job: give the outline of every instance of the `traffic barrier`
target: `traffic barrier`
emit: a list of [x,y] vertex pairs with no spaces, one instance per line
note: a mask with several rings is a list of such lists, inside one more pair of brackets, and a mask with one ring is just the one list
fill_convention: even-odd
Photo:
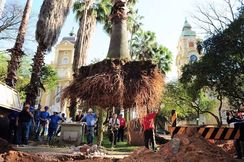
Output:
[[234,127],[222,127],[204,126],[205,127],[199,126],[176,126],[177,117],[176,112],[175,110],[172,110],[171,115],[171,121],[172,123],[170,127],[169,125],[169,130],[171,134],[171,138],[172,137],[177,134],[183,134],[185,133],[187,128],[195,128],[199,131],[197,132],[206,139],[223,140],[230,140],[239,139],[240,137],[240,128],[238,127],[232,128]]
[[[198,133],[206,139],[224,140],[228,140],[239,139],[240,137],[240,132],[239,128],[225,127],[194,127],[198,129]],[[175,127],[170,127],[169,130],[171,130],[171,135],[173,136],[177,134],[183,134],[185,133],[187,128],[193,128],[193,126],[179,126]]]

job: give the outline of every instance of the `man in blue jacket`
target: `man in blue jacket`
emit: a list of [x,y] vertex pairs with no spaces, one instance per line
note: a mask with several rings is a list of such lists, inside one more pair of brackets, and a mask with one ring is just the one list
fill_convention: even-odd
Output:
[[63,120],[63,118],[59,116],[57,112],[54,112],[53,115],[52,115],[48,118],[50,119],[48,131],[48,142],[50,143],[51,140],[54,134],[56,133],[59,122],[59,121]]

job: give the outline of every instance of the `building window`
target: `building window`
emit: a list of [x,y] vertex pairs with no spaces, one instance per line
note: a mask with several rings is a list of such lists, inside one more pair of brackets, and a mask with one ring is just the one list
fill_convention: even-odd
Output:
[[190,41],[189,43],[189,47],[192,48],[194,47],[194,42]]
[[62,64],[68,64],[68,60],[69,61],[67,57],[64,57],[62,61]]

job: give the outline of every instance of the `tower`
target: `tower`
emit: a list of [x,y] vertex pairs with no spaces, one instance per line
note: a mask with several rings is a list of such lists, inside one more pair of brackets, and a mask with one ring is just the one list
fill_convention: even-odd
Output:
[[50,90],[46,92],[41,95],[41,105],[44,106],[49,106],[51,111],[64,112],[66,112],[67,103],[65,103],[65,101],[63,106],[61,106],[61,90],[67,86],[73,79],[73,72],[72,68],[74,51],[75,37],[71,36],[67,37],[64,37],[61,41],[55,48],[55,55],[54,60],[51,64],[56,70],[58,79],[56,88],[52,90]]
[[178,78],[182,75],[182,67],[190,62],[193,62],[199,60],[200,56],[197,51],[197,43],[196,32],[192,30],[192,28],[190,24],[189,24],[187,20],[185,20],[181,35],[179,39],[178,45],[177,48],[178,54],[177,52],[176,62]]

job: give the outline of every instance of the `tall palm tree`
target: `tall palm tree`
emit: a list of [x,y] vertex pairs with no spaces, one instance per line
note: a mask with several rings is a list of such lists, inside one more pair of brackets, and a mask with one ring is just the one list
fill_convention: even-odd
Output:
[[26,93],[26,102],[28,102],[33,105],[34,105],[37,97],[38,96],[39,88],[43,86],[40,80],[41,70],[44,65],[44,56],[48,50],[49,51],[50,51],[52,47],[57,41],[61,31],[61,29],[68,14],[70,8],[72,4],[72,0],[44,0],[39,14],[39,18],[37,24],[36,35],[36,39],[38,43],[38,45],[36,53],[33,59],[34,62],[32,66],[32,73],[30,83],[27,88]]
[[77,39],[75,45],[74,57],[73,68],[74,74],[77,74],[79,66],[84,66],[86,62],[87,55],[87,51],[89,47],[91,38],[96,22],[104,23],[111,8],[110,0],[94,0],[86,0],[81,2],[77,0],[74,4],[73,11],[76,12],[76,18],[79,22],[79,28],[77,32]]
[[[78,74],[79,70],[78,70],[80,66],[84,66],[86,62],[87,55],[87,51],[89,47],[93,31],[96,24],[96,22],[104,22],[107,18],[107,16],[111,8],[110,0],[96,0],[94,3],[94,0],[85,0],[83,1],[77,1],[75,2],[73,7],[73,11],[76,12],[76,18],[79,22],[79,28],[77,32],[77,39],[76,39],[73,62],[73,66],[72,66],[74,74],[74,79]],[[76,109],[76,101],[77,100],[73,99],[70,102],[70,116],[74,118],[75,117]]]
[[17,80],[17,71],[20,66],[20,63],[24,53],[22,50],[23,45],[24,43],[24,39],[28,24],[30,14],[32,6],[32,0],[27,0],[23,14],[21,23],[19,28],[17,37],[13,48],[9,50],[11,53],[11,58],[8,64],[8,69],[7,76],[5,80],[7,85],[8,85],[11,87],[15,87]]

